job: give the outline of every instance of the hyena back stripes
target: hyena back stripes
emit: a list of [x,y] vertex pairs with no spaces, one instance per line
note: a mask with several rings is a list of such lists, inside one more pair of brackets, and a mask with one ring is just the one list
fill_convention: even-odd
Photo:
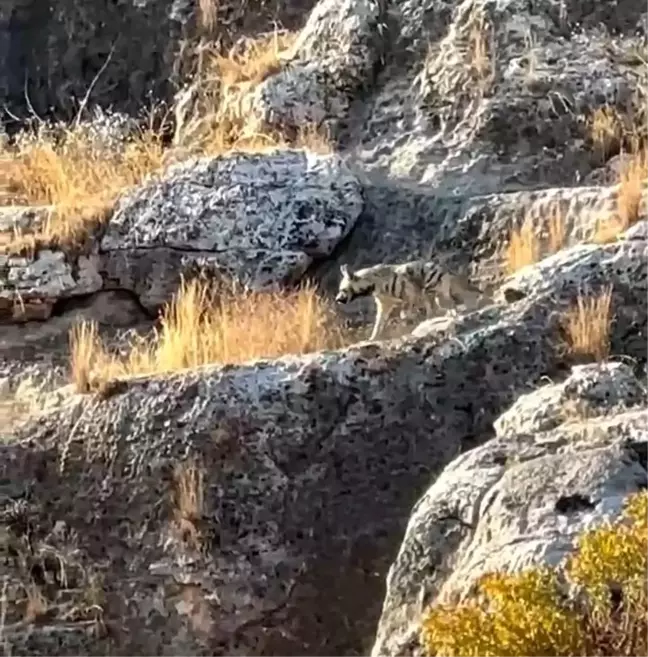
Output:
[[375,340],[396,307],[422,305],[425,309],[426,317],[430,316],[436,306],[443,310],[454,312],[456,306],[465,304],[474,307],[483,296],[482,292],[471,284],[466,277],[452,272],[437,262],[413,261],[395,265],[381,264],[352,272],[345,264],[340,268],[342,276],[335,302],[346,304],[356,298],[373,295],[377,310],[376,318],[370,340]]

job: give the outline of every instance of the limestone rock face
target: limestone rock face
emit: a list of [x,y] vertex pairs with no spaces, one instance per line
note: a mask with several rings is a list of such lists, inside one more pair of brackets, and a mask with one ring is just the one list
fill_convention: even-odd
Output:
[[252,108],[257,118],[269,125],[296,127],[312,124],[317,125],[326,124],[334,134],[347,117],[351,103],[359,91],[370,84],[377,64],[382,54],[386,29],[385,3],[381,0],[323,0],[317,4],[309,16],[292,51],[290,61],[278,74],[269,78],[255,91]]
[[[617,363],[575,369],[563,384],[570,360],[561,345],[561,315],[579,291],[579,267],[613,286],[611,350],[640,358],[645,354],[646,278],[638,274],[636,286],[627,286],[627,240],[597,247],[601,257],[567,255],[546,270],[544,283],[512,303],[500,301],[451,321],[420,326],[415,336],[384,343],[363,343],[340,351],[124,381],[95,398],[60,389],[42,397],[40,413],[17,429],[1,446],[0,481],[5,481],[5,512],[10,514],[28,481],[30,506],[22,511],[42,531],[32,559],[44,558],[51,543],[70,550],[70,569],[104,575],[105,619],[119,618],[128,635],[119,637],[120,647],[135,654],[169,651],[196,654],[344,654],[370,651],[380,613],[384,580],[404,533],[406,539],[391,573],[374,653],[404,654],[402,637],[412,630],[422,574],[432,597],[443,587],[470,581],[485,566],[525,565],[545,555],[562,555],[584,523],[571,525],[555,509],[560,499],[582,494],[595,506],[584,519],[595,522],[641,484],[642,466],[620,437],[637,440],[645,419],[645,392],[627,365]],[[187,512],[178,500],[177,467],[183,468],[201,508]],[[581,430],[570,418],[603,414],[610,404],[623,410]],[[48,643],[42,631],[34,631],[26,645],[33,651]],[[18,591],[21,572],[9,563],[2,572]],[[75,529],[74,537],[53,535],[62,522]],[[80,637],[70,634],[70,653],[87,647]],[[463,520],[437,522],[448,507]],[[483,500],[493,485],[503,489],[488,505]],[[410,538],[420,525],[431,542]],[[464,522],[475,528],[479,538],[470,543]],[[13,631],[18,645],[27,640],[19,625]],[[20,524],[6,540],[20,541]],[[508,539],[521,545],[507,556]],[[525,524],[537,529],[523,542]],[[432,482],[423,502],[410,509]],[[192,473],[192,463],[203,469],[202,477]],[[558,383],[539,391],[547,378]]]
[[337,156],[325,156],[289,150],[257,155],[241,154],[192,162],[171,168],[162,180],[149,183],[121,201],[108,225],[100,246],[109,276],[118,280],[123,288],[136,290],[143,304],[154,307],[161,304],[177,286],[179,272],[191,263],[210,266],[254,288],[298,281],[311,263],[328,255],[352,228],[363,207],[361,185]]
[[450,595],[460,600],[480,576],[491,571],[514,572],[535,565],[558,565],[574,546],[574,541],[582,532],[617,516],[627,495],[647,487],[646,450],[648,443],[648,399],[645,386],[635,377],[630,367],[621,363],[580,366],[562,383],[546,386],[522,397],[495,422],[495,438],[450,463],[413,508],[403,543],[387,578],[387,593],[372,655],[419,654],[417,637],[421,615],[427,605]]
[[72,259],[63,252],[46,249],[30,256],[0,255],[0,321],[24,321],[28,319],[39,319],[44,320],[48,318],[56,301],[71,296],[88,294],[100,290],[104,282],[98,271],[98,260],[96,256],[82,256]]

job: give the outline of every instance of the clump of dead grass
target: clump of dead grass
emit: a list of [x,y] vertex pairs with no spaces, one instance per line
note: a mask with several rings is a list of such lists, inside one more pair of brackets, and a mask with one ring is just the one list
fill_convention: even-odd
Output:
[[557,252],[564,247],[566,239],[566,228],[564,218],[558,206],[553,206],[549,212],[546,231],[537,228],[531,216],[526,216],[520,227],[513,230],[504,254],[505,272],[510,275],[526,266],[536,263],[543,257]]
[[563,326],[567,343],[567,351],[572,355],[580,359],[593,359],[599,362],[605,361],[609,356],[611,327],[613,318],[611,313],[613,286],[606,286],[597,296],[587,296],[579,295],[573,307],[568,310],[564,317]]
[[468,64],[471,77],[480,93],[485,94],[491,89],[496,77],[496,60],[494,27],[483,12],[475,12],[471,18],[472,23],[468,35]]
[[143,130],[120,148],[115,149],[89,137],[83,127],[71,127],[59,136],[46,135],[20,141],[5,153],[0,166],[5,184],[5,204],[47,206],[51,209],[48,219],[35,233],[27,235],[16,234],[5,237],[3,248],[13,251],[34,248],[41,244],[52,246],[78,246],[96,226],[102,222],[119,194],[140,183],[148,176],[162,167],[164,154],[161,139],[153,129]]
[[183,282],[177,295],[163,311],[159,327],[151,338],[143,338],[133,343],[129,352],[121,356],[110,353],[99,338],[96,324],[83,322],[71,331],[71,377],[79,392],[97,389],[110,379],[124,379],[135,375],[168,373],[213,363],[239,363],[264,358],[273,358],[288,354],[300,354],[341,347],[344,343],[344,332],[331,307],[310,284],[292,291],[250,291],[222,286],[217,289],[195,278],[189,282]]
[[218,0],[198,0],[197,13],[197,17],[199,26],[205,33],[210,34],[213,32],[217,25],[218,21],[218,16],[219,4]]
[[601,161],[605,162],[613,155],[618,152],[622,146],[625,137],[629,129],[628,120],[627,116],[623,114],[615,107],[605,106],[597,108],[588,119],[588,124],[590,136],[592,140],[593,146]]
[[626,159],[621,168],[616,203],[616,211],[612,216],[598,222],[593,240],[600,244],[611,242],[641,218],[642,198],[646,190],[648,179],[648,151],[645,147],[641,147],[627,155]]
[[24,614],[24,620],[28,623],[33,623],[46,616],[49,609],[48,601],[38,586],[34,583],[30,583],[25,589],[26,596]]
[[217,154],[245,146],[240,142],[247,140],[247,148],[254,148],[259,141],[262,148],[270,142],[274,145],[273,136],[263,134],[250,112],[251,92],[265,79],[280,70],[282,58],[296,40],[296,33],[286,32],[241,41],[225,53],[214,47],[201,45],[197,56],[191,84],[180,91],[176,97],[174,108],[175,126],[174,145],[195,152]]
[[[254,88],[269,76],[279,71],[282,60],[297,38],[297,33],[287,32],[243,41],[225,54],[201,45],[194,82],[176,96],[172,112],[175,118],[175,130],[172,149],[166,149],[163,142],[167,116],[161,121],[155,120],[119,148],[105,146],[90,138],[83,125],[74,124],[59,135],[43,134],[24,140],[0,153],[0,177],[3,181],[0,202],[10,205],[36,205],[52,208],[48,220],[35,233],[0,235],[0,249],[11,252],[33,251],[41,246],[76,248],[83,245],[90,234],[107,219],[118,196],[162,170],[167,163],[202,155],[222,155],[233,151],[262,152],[279,148],[297,148],[319,153],[331,153],[332,147],[329,135],[317,126],[302,126],[291,134],[263,125],[251,115],[250,102]],[[199,13],[205,30],[212,29],[218,13],[217,4],[211,0],[201,0]]]
[[242,40],[226,53],[208,48],[201,52],[193,83],[178,94],[174,111],[175,123],[174,145],[188,152],[215,155],[231,151],[262,152],[279,148],[296,148],[318,153],[330,153],[332,149],[331,139],[326,129],[320,126],[304,125],[293,131],[280,130],[264,124],[254,116],[251,107],[254,89],[265,80],[280,71],[283,61],[289,54],[299,35],[294,32],[276,33],[258,38]]

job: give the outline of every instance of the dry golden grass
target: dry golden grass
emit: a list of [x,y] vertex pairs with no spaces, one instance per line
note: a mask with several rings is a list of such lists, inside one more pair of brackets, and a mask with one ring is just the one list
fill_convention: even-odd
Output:
[[526,217],[519,228],[513,230],[504,254],[505,271],[508,276],[524,267],[537,262],[544,256],[558,252],[565,245],[566,237],[566,228],[563,216],[558,206],[553,206],[549,213],[546,231],[546,237],[543,237],[538,229],[534,227],[533,219]]
[[197,15],[199,27],[206,33],[211,34],[217,26],[219,5],[218,4],[218,0],[198,0]]
[[20,205],[42,205],[51,207],[49,218],[37,233],[26,235],[5,235],[0,247],[13,251],[33,248],[41,244],[56,246],[72,246],[81,244],[94,227],[103,221],[118,195],[143,181],[145,177],[161,168],[164,154],[160,138],[152,131],[144,131],[117,153],[100,146],[87,137],[83,131],[72,129],[58,141],[46,138],[27,141],[6,153],[2,161],[2,177],[6,182],[5,203]]
[[282,147],[308,148],[312,146],[319,152],[330,152],[331,146],[328,137],[309,127],[302,129],[303,134],[285,135],[262,124],[252,115],[250,106],[254,89],[263,81],[280,70],[283,58],[290,50],[296,41],[297,33],[287,32],[244,41],[225,53],[207,50],[201,54],[199,66],[193,83],[179,99],[175,112],[176,121],[175,144],[192,152],[216,155],[231,151],[261,151]]
[[638,149],[629,155],[621,170],[618,190],[616,211],[612,217],[598,221],[593,241],[600,244],[607,243],[613,241],[622,233],[639,220],[641,216],[641,210],[642,196],[646,189],[648,178],[648,151],[645,147]]
[[548,231],[547,250],[552,254],[561,250],[565,244],[567,235],[564,218],[558,206],[554,206],[549,213],[549,218],[547,230]]
[[[176,131],[172,151],[165,150],[161,137],[162,127],[145,129],[123,147],[114,151],[99,145],[89,137],[83,126],[73,126],[59,139],[48,136],[26,140],[0,154],[0,203],[7,205],[37,205],[51,208],[50,219],[34,234],[0,234],[0,250],[19,253],[33,250],[41,246],[78,247],[83,245],[90,233],[107,218],[118,196],[143,182],[145,178],[162,170],[167,161],[177,161],[197,155],[221,155],[235,151],[260,152],[281,148],[293,148],[328,154],[333,149],[328,134],[314,126],[303,126],[293,134],[285,134],[262,125],[251,116],[249,105],[250,93],[256,85],[280,69],[282,57],[296,41],[297,33],[285,33],[249,40],[225,55],[207,51],[201,54],[196,81],[185,93],[177,98],[175,107]],[[200,0],[200,13],[206,30],[216,20],[218,7],[215,0]]]
[[625,136],[628,131],[628,127],[627,118],[619,112],[617,108],[609,106],[598,107],[589,118],[589,131],[594,147],[602,162],[606,160],[621,148]]
[[613,290],[612,286],[607,286],[595,297],[584,297],[579,295],[574,306],[567,312],[564,318],[563,327],[566,335],[568,352],[579,358],[592,358],[597,361],[605,361],[610,355],[610,338],[612,319],[611,310],[612,294]]
[[38,620],[47,614],[48,610],[48,604],[47,600],[37,585],[32,583],[25,588],[26,596],[24,615],[24,620],[29,623],[32,623]]
[[222,288],[219,294],[206,284],[194,280],[182,284],[178,294],[163,311],[159,328],[152,337],[132,344],[130,352],[125,356],[111,355],[99,338],[96,326],[90,322],[77,325],[71,332],[71,377],[79,392],[100,388],[107,381],[142,374],[156,374],[176,371],[212,363],[240,363],[262,358],[273,358],[288,354],[299,354],[340,347],[344,344],[344,333],[331,308],[310,285],[294,291],[256,292]]
[[473,17],[473,24],[469,32],[468,40],[469,42],[468,51],[469,63],[472,75],[480,91],[484,93],[489,89],[495,79],[496,65],[494,45],[493,26],[481,12]]
[[208,66],[215,71],[222,85],[229,88],[240,84],[249,83],[257,85],[281,69],[281,58],[288,53],[296,41],[298,34],[294,32],[286,32],[282,34],[276,33],[256,39],[247,40],[240,46],[234,47],[225,55],[214,53]]

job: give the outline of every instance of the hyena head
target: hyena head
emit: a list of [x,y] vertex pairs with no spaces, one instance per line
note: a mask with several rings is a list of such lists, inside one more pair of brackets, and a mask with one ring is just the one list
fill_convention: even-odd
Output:
[[345,304],[359,297],[366,296],[372,294],[374,290],[374,284],[355,273],[351,272],[346,264],[342,264],[340,270],[342,276],[335,299],[336,303]]

